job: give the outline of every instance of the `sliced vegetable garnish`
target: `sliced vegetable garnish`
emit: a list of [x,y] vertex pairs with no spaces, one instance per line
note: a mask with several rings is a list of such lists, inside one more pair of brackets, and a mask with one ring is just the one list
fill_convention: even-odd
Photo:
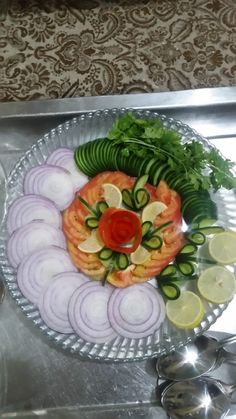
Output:
[[103,248],[99,253],[98,255],[99,259],[104,260],[102,261],[106,261],[112,258],[113,252],[112,250],[107,248]]
[[85,201],[82,197],[78,195],[78,197],[77,197],[82,204],[88,209],[90,213],[94,215],[96,217],[98,217],[98,213],[92,206],[88,204],[89,203]]
[[127,189],[123,189],[122,192],[122,196],[123,202],[125,206],[132,210],[134,207],[134,201],[132,193]]
[[98,226],[99,220],[95,217],[90,217],[85,220],[85,225],[89,228],[91,229],[98,228]]
[[163,241],[160,236],[156,235],[152,235],[150,239],[145,240],[142,242],[142,246],[149,250],[156,250],[162,247]]
[[12,266],[16,268],[24,257],[28,255],[34,251],[44,248],[45,246],[54,245],[64,249],[66,248],[65,238],[62,231],[52,225],[46,223],[42,221],[33,221],[29,223],[24,225],[18,229],[14,231],[8,240],[7,245],[7,252],[8,258]]
[[140,188],[135,192],[134,197],[135,205],[138,210],[140,210],[146,206],[150,200],[150,195],[148,191],[142,188]]
[[55,203],[59,210],[63,210],[69,206],[73,199],[75,190],[70,173],[67,170],[57,166],[49,165],[45,164],[31,168],[27,173],[24,180],[24,190],[25,194],[34,194],[43,196],[49,199]]
[[93,229],[91,232],[91,234],[86,240],[82,242],[78,245],[78,249],[86,253],[97,253],[104,247],[104,243],[101,240],[97,229]]
[[134,197],[136,193],[139,189],[143,189],[146,184],[148,180],[149,176],[148,174],[145,174],[140,177],[137,177],[137,178],[133,186],[133,188],[132,190]]
[[159,282],[158,285],[162,294],[169,300],[176,300],[180,295],[180,288],[174,283],[170,281],[167,281],[163,282]]
[[198,245],[202,245],[204,244],[206,240],[205,236],[202,232],[198,231],[194,232],[190,232],[186,234],[186,236],[187,240],[194,244],[198,246]]
[[123,253],[131,253],[136,250],[141,241],[142,235],[141,228],[141,224],[139,218],[133,212],[121,209],[109,208],[101,217],[99,221],[99,227],[98,229],[101,240],[103,241],[106,247],[110,248],[115,251]]
[[38,304],[40,296],[43,290],[51,281],[54,275],[65,272],[77,272],[77,269],[72,262],[68,253],[64,250],[55,246],[48,246],[34,252],[24,258],[19,266],[17,273],[17,279],[18,285],[22,293],[27,299],[33,303]]
[[152,228],[152,223],[149,221],[145,221],[147,222],[143,222],[142,225],[142,236],[143,238],[149,233],[151,228]]
[[167,266],[160,272],[160,276],[171,276],[171,277],[176,275],[177,274],[177,270],[175,265],[171,265],[171,264]]
[[19,197],[12,203],[8,210],[7,219],[7,229],[9,234],[12,234],[15,230],[32,221],[36,220],[40,220],[59,228],[60,228],[62,223],[61,216],[60,212],[54,203],[49,199],[44,197],[31,194]]
[[196,246],[193,244],[185,244],[180,251],[179,254],[188,256],[196,254],[197,250],[197,246]]
[[43,291],[40,298],[39,303],[39,309],[41,316],[43,320],[47,325],[47,326],[56,331],[67,334],[69,333],[73,333],[73,330],[69,321],[68,312],[68,306],[72,295],[79,286],[89,281],[89,278],[84,276],[80,273],[72,272],[65,272],[54,276],[49,284]]
[[194,274],[195,270],[193,263],[192,263],[188,260],[185,261],[177,262],[177,266],[180,272],[185,276],[190,276]]
[[75,189],[75,190],[79,190],[82,187],[88,182],[88,178],[80,171],[79,170],[75,163],[74,158],[74,153],[72,150],[62,147],[64,148],[59,148],[54,151],[48,158],[46,162],[48,164],[58,166],[63,168],[69,171],[71,175]]
[[149,250],[148,250],[144,247],[141,245],[135,250],[136,251],[131,254],[130,259],[133,264],[135,264],[139,265],[144,263],[147,262],[148,259],[150,259],[151,255]]
[[118,270],[125,270],[129,265],[129,260],[127,255],[123,253],[118,253],[115,258]]
[[108,305],[108,315],[113,329],[123,337],[132,338],[142,338],[150,335],[159,328],[165,317],[165,306],[162,298],[152,285],[146,283],[144,284],[137,284],[124,289],[116,289],[111,296]]
[[117,335],[111,326],[108,315],[108,302],[112,293],[113,288],[107,284],[103,287],[96,283],[92,282],[88,282],[80,286],[73,294],[69,304],[69,310],[68,310],[70,322],[75,332],[83,339],[88,342],[99,343],[109,342],[117,336]]
[[173,221],[169,221],[165,223],[160,225],[159,227],[155,228],[152,232],[152,234],[155,234],[160,232],[164,230],[168,227],[173,224]]
[[206,235],[216,234],[224,232],[226,230],[223,227],[219,226],[213,226],[209,227],[202,227],[198,229],[198,231]]
[[96,210],[99,217],[102,215],[100,214],[103,214],[108,208],[109,207],[106,201],[99,201],[96,206]]

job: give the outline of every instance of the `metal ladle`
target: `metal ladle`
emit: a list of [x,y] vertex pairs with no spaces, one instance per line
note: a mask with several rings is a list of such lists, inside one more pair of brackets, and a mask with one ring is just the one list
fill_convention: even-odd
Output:
[[161,398],[161,402],[163,407],[172,419],[189,419],[187,418],[196,419],[220,419],[225,417],[230,409],[230,397],[236,389],[236,384],[229,385],[217,380],[206,377],[201,377],[203,378],[182,382],[175,382],[167,386],[163,392]]
[[219,366],[225,361],[236,361],[236,354],[232,354],[222,349],[226,345],[236,342],[236,334],[219,341],[213,338],[202,335],[197,337],[194,342],[182,347],[176,351],[160,357],[158,358],[156,366],[159,377],[169,379],[175,381],[182,380],[180,381],[196,378],[208,372],[213,370]]

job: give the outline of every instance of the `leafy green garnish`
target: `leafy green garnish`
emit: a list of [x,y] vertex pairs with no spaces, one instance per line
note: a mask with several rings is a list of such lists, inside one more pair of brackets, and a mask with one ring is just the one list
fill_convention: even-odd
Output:
[[130,111],[115,121],[107,137],[115,145],[119,144],[123,146],[121,152],[126,157],[134,155],[144,158],[149,157],[155,157],[162,163],[167,163],[173,170],[178,175],[193,185],[194,189],[208,189],[212,187],[215,191],[222,187],[229,189],[236,187],[236,179],[231,170],[235,164],[228,159],[224,159],[217,149],[213,148],[206,150],[202,144],[198,140],[193,140],[189,143],[183,143],[178,132],[166,128],[160,120],[156,119],[144,119],[136,118]]

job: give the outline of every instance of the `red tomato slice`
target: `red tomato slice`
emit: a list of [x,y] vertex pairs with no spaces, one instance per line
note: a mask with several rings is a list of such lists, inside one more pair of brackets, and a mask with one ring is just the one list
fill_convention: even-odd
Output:
[[113,250],[118,252],[131,253],[135,251],[139,245],[141,241],[142,237],[141,224],[139,219],[136,214],[130,211],[121,209],[113,208],[108,208],[101,217],[99,221],[98,231],[101,239],[107,247]]

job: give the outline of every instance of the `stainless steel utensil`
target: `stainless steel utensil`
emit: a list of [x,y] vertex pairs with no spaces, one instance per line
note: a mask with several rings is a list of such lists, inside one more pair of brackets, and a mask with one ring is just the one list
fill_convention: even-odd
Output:
[[[0,164],[0,197],[2,202],[5,202],[6,188],[6,176],[5,172],[1,163]],[[5,296],[5,288],[4,283],[1,277],[0,278],[0,304],[2,303]],[[4,213],[4,205],[0,206],[0,229],[1,231],[1,226]]]
[[162,394],[161,401],[164,408],[172,419],[189,419],[187,418],[196,419],[219,419],[224,418],[230,409],[230,397],[236,389],[236,384],[229,385],[217,380],[207,377],[202,377],[202,378],[189,381],[172,383],[166,387]]
[[162,378],[166,378],[174,381],[185,380],[196,378],[207,372],[211,371],[221,365],[225,361],[236,361],[236,355],[221,349],[226,345],[236,342],[236,335],[233,335],[222,340],[218,341],[213,338],[203,335],[202,336],[197,337],[194,342],[182,347],[178,350],[158,358],[156,366],[158,374]]

